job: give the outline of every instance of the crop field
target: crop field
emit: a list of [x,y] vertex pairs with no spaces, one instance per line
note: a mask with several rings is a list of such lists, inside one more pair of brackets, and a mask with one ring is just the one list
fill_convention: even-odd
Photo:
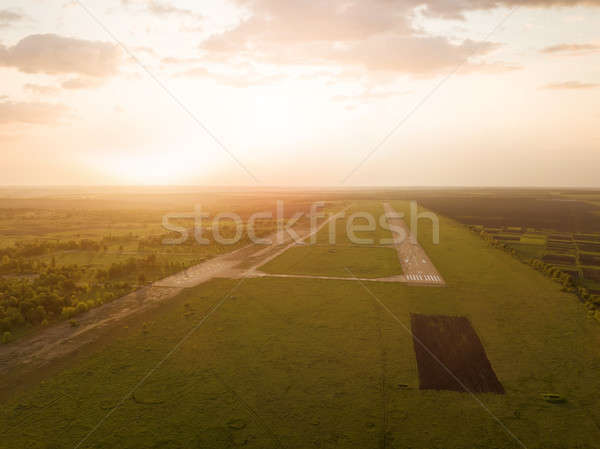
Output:
[[516,192],[496,192],[490,191],[478,197],[455,193],[452,197],[439,197],[423,196],[423,204],[449,216],[469,226],[476,232],[482,231],[511,248],[524,260],[538,259],[570,275],[578,286],[584,287],[594,294],[600,294],[597,282],[596,270],[600,269],[600,203],[591,200],[597,197],[597,193],[581,191],[546,192],[542,191]]
[[[400,283],[365,283],[352,279],[344,280],[258,277],[215,278],[196,287],[186,288],[166,302],[98,330],[98,339],[38,371],[19,367],[6,376],[0,390],[0,431],[3,445],[10,448],[84,447],[89,448],[228,448],[232,447],[279,448],[333,447],[504,448],[593,448],[600,439],[600,400],[592,393],[600,388],[599,324],[578,301],[555,282],[508,254],[492,247],[462,224],[440,216],[440,244],[433,243],[433,229],[427,221],[420,223],[418,240],[447,283],[444,287],[433,288]],[[280,272],[312,270],[316,273],[337,273],[349,264],[366,277],[378,275],[399,262],[393,248],[350,246],[343,237],[336,246],[296,245],[267,264]],[[413,340],[414,316],[445,316],[461,325],[445,327],[435,324],[426,335],[455,349],[457,365],[452,366],[471,393],[458,388],[424,389],[419,352]],[[479,388],[471,380],[473,373],[486,373],[486,388]],[[407,201],[389,200],[394,210],[409,212]],[[369,209],[382,212],[382,200],[366,202]],[[544,400],[546,394],[558,394],[565,402],[555,403]],[[370,232],[389,237],[385,229]]]
[[495,192],[491,191],[479,196],[464,194],[460,196],[420,197],[421,203],[428,208],[467,224],[501,228],[512,227],[525,229],[529,228],[547,230],[569,233],[600,233],[600,207],[596,204],[590,203],[585,195],[576,196],[572,194],[554,194],[542,191],[530,191],[526,194],[515,195],[511,192]]
[[498,380],[488,360],[483,347],[469,320],[465,317],[439,316],[432,316],[411,314],[411,325],[413,340],[419,372],[419,381],[421,389],[445,390],[476,393],[494,393],[505,394],[504,389]]

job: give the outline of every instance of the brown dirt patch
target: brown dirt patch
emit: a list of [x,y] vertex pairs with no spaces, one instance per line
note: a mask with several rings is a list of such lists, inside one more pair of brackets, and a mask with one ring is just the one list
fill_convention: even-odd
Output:
[[504,388],[497,378],[487,357],[481,342],[467,317],[460,317],[437,315],[427,315],[411,314],[411,323],[414,348],[416,356],[419,375],[420,389],[447,390],[465,392],[465,386],[468,391],[476,393],[484,393],[489,392],[503,394]]

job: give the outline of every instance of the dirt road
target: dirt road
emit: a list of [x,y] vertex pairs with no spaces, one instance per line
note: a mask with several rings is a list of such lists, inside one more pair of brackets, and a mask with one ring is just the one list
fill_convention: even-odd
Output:
[[74,327],[68,322],[62,322],[54,324],[29,336],[12,343],[0,346],[0,378],[17,367],[26,368],[38,368],[55,359],[71,353],[84,345],[93,341],[106,329],[117,322],[135,313],[147,310],[178,294],[182,290],[178,288],[147,287],[91,310],[77,317],[78,326]]

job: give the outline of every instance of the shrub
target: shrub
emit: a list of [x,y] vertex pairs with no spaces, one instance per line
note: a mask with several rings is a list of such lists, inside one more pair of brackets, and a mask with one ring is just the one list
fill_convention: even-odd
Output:
[[87,304],[83,302],[79,302],[75,308],[75,314],[80,314],[85,312],[88,310],[88,306]]
[[2,344],[5,344],[11,341],[12,339],[12,335],[10,331],[5,331],[2,336],[2,341],[1,339]]
[[72,317],[76,314],[76,310],[75,307],[69,306],[67,306],[62,308],[61,315],[63,318],[67,318],[67,319]]

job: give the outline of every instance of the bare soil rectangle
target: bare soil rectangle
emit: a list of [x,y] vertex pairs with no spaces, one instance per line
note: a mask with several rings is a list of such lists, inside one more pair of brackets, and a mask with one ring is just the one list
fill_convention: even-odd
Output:
[[490,363],[480,340],[467,317],[411,314],[411,324],[413,336],[413,341],[419,375],[420,389],[437,390],[447,390],[463,392],[469,391],[475,393],[496,393],[501,394],[505,392]]

